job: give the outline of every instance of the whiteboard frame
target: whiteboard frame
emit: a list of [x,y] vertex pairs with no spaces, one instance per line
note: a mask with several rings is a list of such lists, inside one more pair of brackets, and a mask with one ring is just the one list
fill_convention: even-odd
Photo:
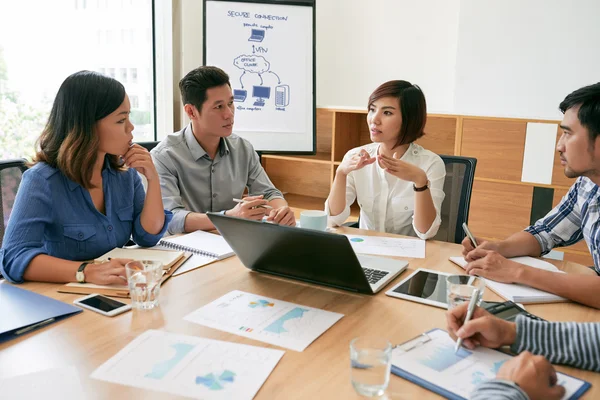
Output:
[[313,111],[312,132],[312,150],[306,151],[298,151],[293,149],[285,150],[273,150],[261,148],[256,146],[250,141],[253,145],[256,151],[260,154],[278,154],[301,155],[316,155],[316,123],[317,119],[316,98],[316,0],[203,0],[203,66],[208,65],[206,57],[207,51],[206,46],[207,42],[206,25],[206,5],[208,1],[221,2],[249,3],[252,4],[264,4],[296,6],[303,6],[312,7],[312,36],[313,40],[312,53],[312,107]]

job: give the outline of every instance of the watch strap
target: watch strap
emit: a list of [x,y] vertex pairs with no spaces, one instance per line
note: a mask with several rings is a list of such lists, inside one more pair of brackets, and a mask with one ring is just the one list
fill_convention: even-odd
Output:
[[91,263],[87,262],[84,262],[79,266],[78,271],[79,272],[83,272],[87,265]]

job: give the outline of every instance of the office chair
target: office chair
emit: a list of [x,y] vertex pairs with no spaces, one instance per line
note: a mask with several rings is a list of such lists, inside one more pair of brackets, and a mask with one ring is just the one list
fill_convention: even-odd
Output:
[[[2,222],[0,225],[0,248],[2,243],[6,226],[15,201],[17,191],[20,184],[23,172],[27,169],[25,159],[12,159],[8,160],[0,160],[0,215],[2,218]],[[0,273],[0,280],[4,279]]]
[[456,156],[440,155],[446,166],[446,176],[444,184],[445,199],[442,204],[441,216],[442,222],[438,232],[433,239],[448,242],[460,244],[465,236],[462,227],[463,222],[468,222],[469,209],[476,167],[477,159],[468,157]]
[[150,151],[160,143],[159,141],[151,141],[149,142],[135,142],[138,144],[142,146],[148,150],[149,151]]
[[[446,177],[444,183],[445,198],[442,204],[441,216],[442,222],[438,232],[433,239],[436,240],[460,244],[465,235],[462,229],[463,222],[468,222],[469,209],[477,159],[468,157],[440,155],[446,167]],[[344,223],[343,226],[358,228],[359,222]]]

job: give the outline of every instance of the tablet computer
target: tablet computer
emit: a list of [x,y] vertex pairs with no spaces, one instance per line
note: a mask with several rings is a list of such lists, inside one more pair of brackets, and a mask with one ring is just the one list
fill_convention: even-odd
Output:
[[386,295],[422,303],[446,309],[448,308],[447,300],[446,277],[453,274],[419,268],[403,280],[386,292]]

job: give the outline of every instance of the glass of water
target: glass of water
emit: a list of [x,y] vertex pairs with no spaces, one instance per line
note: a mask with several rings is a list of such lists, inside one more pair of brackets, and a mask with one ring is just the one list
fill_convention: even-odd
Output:
[[383,395],[389,383],[391,363],[392,344],[383,338],[359,337],[354,339],[350,343],[351,383],[358,394],[365,396],[374,397]]
[[448,308],[451,309],[465,302],[468,303],[473,295],[475,289],[479,289],[479,298],[476,305],[480,305],[485,287],[485,280],[479,277],[467,275],[451,275],[446,278]]
[[126,272],[130,294],[132,307],[138,309],[152,309],[158,305],[160,289],[160,284],[163,273],[163,265],[161,262],[148,260],[149,261],[133,261],[126,264]]

